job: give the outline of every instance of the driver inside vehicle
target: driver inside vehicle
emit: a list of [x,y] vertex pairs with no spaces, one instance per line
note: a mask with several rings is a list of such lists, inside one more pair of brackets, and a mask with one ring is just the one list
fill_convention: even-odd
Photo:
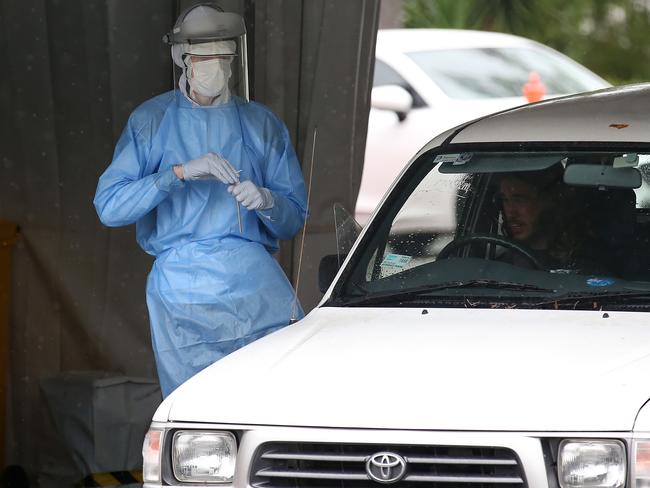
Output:
[[[575,195],[562,181],[563,168],[561,164],[557,164],[546,170],[503,174],[498,181],[498,190],[495,194],[495,201],[501,213],[502,223],[502,231],[506,236],[523,245],[535,256],[545,269],[569,268],[587,268],[591,271],[604,271],[595,263],[578,258],[587,233],[578,214]],[[519,253],[507,249],[497,256],[498,260],[519,266],[530,266],[529,262]]]

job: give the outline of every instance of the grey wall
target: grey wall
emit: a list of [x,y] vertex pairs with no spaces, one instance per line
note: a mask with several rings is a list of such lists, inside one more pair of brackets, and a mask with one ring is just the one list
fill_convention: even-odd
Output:
[[[169,0],[5,0],[0,3],[0,54],[6,65],[0,82],[0,218],[20,224],[22,238],[14,253],[11,323],[11,401],[8,461],[24,465],[32,474],[39,469],[39,450],[46,449],[41,431],[43,412],[39,381],[46,376],[66,371],[94,369],[132,376],[155,377],[144,294],[145,280],[152,260],[135,244],[133,227],[107,230],[98,222],[92,203],[97,179],[111,159],[113,147],[131,110],[144,100],[173,86],[169,49],[159,41],[180,8],[191,2]],[[311,210],[302,266],[300,296],[305,308],[310,309],[321,296],[316,289],[316,271],[321,254],[335,250],[331,205],[338,201],[352,209],[360,181],[369,99],[369,85],[380,0],[243,0],[223,2],[224,7],[244,13],[250,25],[255,98],[273,108],[288,125],[307,179],[313,127],[319,128],[311,191]],[[296,242],[284,243],[278,259],[294,282],[298,278]]]
[[139,376],[154,376],[143,290],[149,259],[134,245],[133,228],[108,231],[97,220],[92,203],[97,177],[111,158],[113,145],[130,110],[143,100],[169,87],[168,57],[160,48],[158,32],[168,28],[171,21],[172,3],[155,0],[132,2],[92,0],[38,1],[6,0],[0,3],[0,50],[7,63],[0,87],[3,118],[0,127],[0,155],[2,174],[0,181],[0,217],[20,224],[22,238],[14,253],[13,296],[11,315],[11,402],[9,462],[17,462],[33,469],[36,465],[42,412],[38,381],[45,376],[67,370],[98,369]]
[[[303,174],[308,185],[311,176],[310,211],[301,267],[299,261],[302,236],[283,246],[279,258],[294,283],[299,283],[299,295],[304,309],[309,311],[321,298],[317,283],[318,262],[323,255],[337,252],[332,207],[336,201],[353,211],[361,178],[366,135],[374,48],[380,0],[359,0],[351,2],[340,0],[320,1],[268,0],[255,3],[255,97],[268,105],[282,117],[290,131],[303,165]],[[312,167],[311,156],[315,127],[318,131]]]

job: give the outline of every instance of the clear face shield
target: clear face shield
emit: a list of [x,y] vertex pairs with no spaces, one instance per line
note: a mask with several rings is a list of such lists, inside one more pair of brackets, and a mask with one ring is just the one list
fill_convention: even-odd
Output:
[[174,61],[174,82],[177,92],[177,101],[182,104],[188,104],[194,107],[218,107],[231,102],[244,103],[249,100],[245,43],[245,36],[237,39],[207,42],[198,44],[180,44],[172,46]]
[[212,4],[198,5],[181,14],[173,30],[163,38],[171,45],[171,52],[174,63],[174,82],[177,103],[188,108],[216,108],[235,103],[245,103],[249,101],[246,35],[242,17],[236,14],[222,12]]

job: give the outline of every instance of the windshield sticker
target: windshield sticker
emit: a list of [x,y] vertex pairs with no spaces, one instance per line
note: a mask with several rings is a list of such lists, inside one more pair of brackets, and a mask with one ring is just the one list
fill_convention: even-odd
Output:
[[434,159],[434,163],[452,163],[453,166],[462,165],[470,161],[472,157],[472,153],[455,153],[453,154],[445,154],[439,155]]
[[454,165],[462,165],[466,163],[471,160],[472,156],[472,153],[460,153],[456,161],[451,164]]
[[395,254],[390,253],[385,256],[383,262],[382,260],[381,267],[383,272],[397,272],[401,271],[411,262],[412,258],[411,256]]
[[586,282],[588,286],[593,287],[603,287],[613,285],[615,282],[615,280],[611,278],[591,278],[586,281]]

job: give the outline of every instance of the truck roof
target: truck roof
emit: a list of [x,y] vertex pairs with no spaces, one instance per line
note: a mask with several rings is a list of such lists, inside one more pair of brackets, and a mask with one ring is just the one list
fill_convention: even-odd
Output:
[[[452,138],[451,143],[506,142],[650,142],[650,119],[647,108],[650,104],[650,83],[608,88],[592,92],[551,99],[533,104],[524,105],[486,116],[469,123]],[[436,137],[427,146],[428,150],[440,143],[440,138]]]

